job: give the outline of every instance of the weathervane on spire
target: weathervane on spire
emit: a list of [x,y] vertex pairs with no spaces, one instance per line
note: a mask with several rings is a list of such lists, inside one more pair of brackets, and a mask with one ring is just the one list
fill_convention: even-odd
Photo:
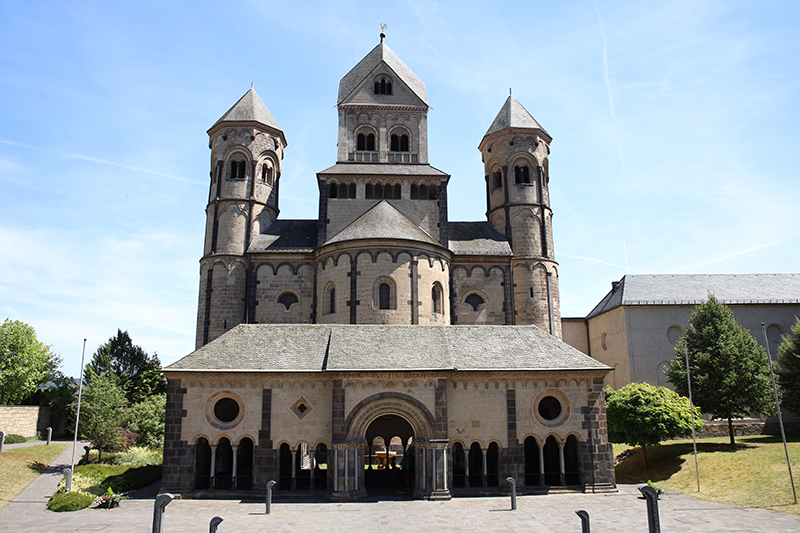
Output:
[[385,37],[385,31],[388,26],[387,24],[381,23],[380,25],[381,29],[380,38],[382,43]]

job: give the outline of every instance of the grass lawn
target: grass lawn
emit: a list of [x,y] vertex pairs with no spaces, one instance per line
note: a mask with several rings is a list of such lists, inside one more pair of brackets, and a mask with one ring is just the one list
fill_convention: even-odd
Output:
[[32,480],[44,470],[56,458],[65,450],[70,443],[60,442],[48,446],[44,445],[4,450],[0,455],[0,509],[4,507],[10,500]]
[[[668,490],[682,493],[704,500],[750,507],[764,508],[796,514],[800,514],[800,504],[794,505],[783,446],[780,436],[736,437],[736,447],[731,448],[728,437],[697,440],[701,492],[697,492],[696,474],[691,440],[672,441],[647,449],[648,469],[643,469],[641,448],[636,448],[632,454],[616,466],[617,474],[627,476],[644,482],[648,480]],[[788,435],[787,440],[797,490],[800,494],[800,435]],[[614,452],[616,456],[630,447],[626,445],[614,445]]]

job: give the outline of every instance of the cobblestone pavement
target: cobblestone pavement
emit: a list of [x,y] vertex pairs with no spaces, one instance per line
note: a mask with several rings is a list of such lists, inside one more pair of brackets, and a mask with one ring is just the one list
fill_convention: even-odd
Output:
[[[273,503],[272,514],[266,516],[264,503],[215,500],[175,500],[166,507],[164,533],[208,532],[210,520],[216,515],[224,518],[218,533],[251,532],[307,532],[361,533],[376,531],[383,533],[406,532],[441,533],[445,531],[483,532],[580,532],[581,523],[574,511],[584,509],[590,514],[592,532],[647,532],[646,506],[634,485],[621,485],[618,494],[562,494],[519,496],[517,511],[510,511],[510,498],[460,498],[445,502],[411,501],[386,501],[347,503]],[[114,510],[89,509],[68,513],[49,513],[44,506],[59,480],[61,468],[69,462],[71,446],[59,458],[56,465],[33,482],[0,513],[0,532],[83,532],[88,531],[151,532],[154,488],[136,493]],[[717,504],[694,499],[688,496],[673,494],[659,502],[661,526],[663,532],[800,532],[800,516],[770,511]]]

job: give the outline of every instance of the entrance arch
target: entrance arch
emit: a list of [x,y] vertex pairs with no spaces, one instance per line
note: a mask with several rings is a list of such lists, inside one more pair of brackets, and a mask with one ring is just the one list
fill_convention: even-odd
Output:
[[[427,406],[411,395],[383,391],[363,399],[352,408],[345,419],[345,439],[333,443],[336,467],[334,471],[334,499],[359,499],[366,496],[365,485],[365,468],[370,462],[370,446],[376,436],[387,438],[398,437],[407,449],[409,437],[413,437],[414,464],[410,466],[414,473],[412,483],[414,498],[449,498],[449,491],[446,486],[447,452],[447,439],[435,439],[435,418]],[[412,450],[405,450],[410,457]]]

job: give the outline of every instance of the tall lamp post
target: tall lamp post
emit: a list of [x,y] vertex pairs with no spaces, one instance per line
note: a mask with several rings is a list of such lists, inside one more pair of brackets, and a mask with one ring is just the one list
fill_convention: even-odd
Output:
[[[71,463],[70,468],[70,473],[74,472],[75,458],[75,453],[77,445],[78,429],[82,394],[83,376],[84,365],[85,349],[87,339],[83,339],[83,346],[80,371],[79,388],[78,402],[76,416],[74,438]],[[68,475],[65,485],[65,489],[68,493],[71,489],[72,475]]]

